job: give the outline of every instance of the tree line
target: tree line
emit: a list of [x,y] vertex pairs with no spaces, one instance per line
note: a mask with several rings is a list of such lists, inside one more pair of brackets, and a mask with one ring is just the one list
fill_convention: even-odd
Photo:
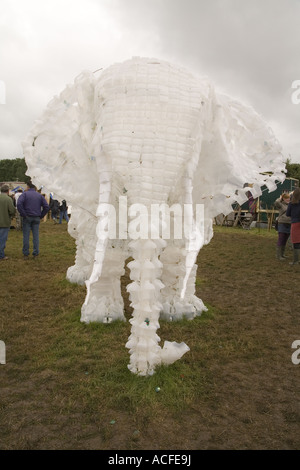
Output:
[[17,181],[23,182],[27,183],[31,178],[25,174],[27,170],[27,166],[25,162],[25,158],[18,158],[14,159],[6,159],[0,160],[0,182]]
[[300,164],[295,163],[291,163],[290,159],[287,159],[286,164],[287,174],[286,172],[286,177],[290,178],[294,178],[299,180],[300,182]]
[[[26,182],[30,180],[30,177],[25,175],[27,170],[27,166],[24,158],[17,158],[15,159],[6,159],[0,160],[0,182],[9,181],[17,181]],[[290,159],[286,159],[286,166],[287,172],[286,176],[289,178],[297,178],[300,182],[300,164],[296,163],[291,163]]]

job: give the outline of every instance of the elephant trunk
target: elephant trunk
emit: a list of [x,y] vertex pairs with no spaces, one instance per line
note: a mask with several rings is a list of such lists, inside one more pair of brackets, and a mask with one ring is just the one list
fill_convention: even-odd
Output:
[[134,281],[126,288],[130,294],[131,305],[133,308],[133,316],[130,322],[132,325],[130,337],[126,345],[130,352],[130,362],[128,366],[130,371],[142,376],[151,375],[154,373],[155,367],[161,364],[170,364],[181,357],[189,348],[185,343],[165,342],[163,349],[159,345],[160,338],[156,332],[159,327],[159,316],[163,306],[160,302],[160,292],[164,285],[160,280],[162,265],[158,258],[165,244],[164,240],[146,240],[140,239],[129,242],[129,244],[134,260],[128,264],[130,271],[130,278]]

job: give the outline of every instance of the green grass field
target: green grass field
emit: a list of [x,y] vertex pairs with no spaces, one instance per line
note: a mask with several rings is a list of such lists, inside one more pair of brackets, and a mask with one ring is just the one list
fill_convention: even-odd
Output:
[[[130,330],[130,322],[117,322],[110,324],[80,323],[80,309],[85,297],[85,287],[69,283],[66,279],[66,269],[74,263],[75,243],[67,232],[67,225],[54,225],[48,221],[40,225],[40,258],[24,261],[22,254],[22,232],[10,230],[6,251],[10,259],[0,264],[1,300],[0,323],[0,338],[6,344],[6,364],[0,366],[0,449],[165,449],[288,448],[297,448],[300,434],[295,432],[299,422],[299,410],[294,391],[294,380],[299,386],[299,372],[289,359],[292,339],[300,338],[298,318],[299,312],[293,311],[293,303],[299,300],[299,289],[294,299],[286,292],[299,274],[298,265],[292,270],[288,263],[279,266],[275,256],[276,231],[216,227],[213,241],[199,253],[196,291],[209,310],[193,321],[161,322],[158,332],[163,346],[164,340],[186,342],[191,350],[171,366],[159,367],[152,377],[139,377],[128,371],[129,354],[125,346]],[[273,288],[284,277],[284,293],[278,297]],[[125,318],[130,319],[130,309],[126,298]],[[265,435],[266,425],[270,428],[270,437]],[[127,274],[123,280],[124,286],[129,282]],[[282,392],[275,391],[281,383]]]

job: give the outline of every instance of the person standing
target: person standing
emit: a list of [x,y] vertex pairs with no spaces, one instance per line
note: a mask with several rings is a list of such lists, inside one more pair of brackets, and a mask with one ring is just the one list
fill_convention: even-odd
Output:
[[[18,209],[16,212],[16,228],[17,230],[21,230],[22,228],[22,217],[20,215]],[[15,199],[16,205],[17,208],[17,203],[18,199],[23,192],[23,190],[22,189],[18,189],[15,195]]]
[[67,211],[68,209],[67,204],[65,200],[63,200],[59,208],[60,209],[59,224],[62,224],[63,217],[65,219],[68,224],[69,220],[69,219]]
[[55,224],[57,223],[57,221],[59,210],[60,205],[58,200],[54,199],[50,196],[51,200],[49,206],[51,213],[51,217]]
[[277,259],[281,260],[285,260],[285,252],[286,244],[290,235],[291,222],[291,218],[286,215],[287,208],[290,201],[290,196],[288,193],[284,193],[275,201],[274,206],[277,210],[278,208],[279,214],[277,219],[278,225],[278,229],[277,252]]
[[293,265],[299,264],[300,244],[300,189],[299,187],[294,190],[289,204],[286,213],[286,215],[291,217],[291,240],[293,244],[293,262],[289,263]]
[[9,196],[9,186],[5,184],[1,186],[0,203],[0,261],[9,259],[5,255],[5,251],[6,243],[11,224],[11,218],[15,215],[16,211],[12,200]]
[[28,182],[26,191],[19,197],[17,204],[17,208],[23,220],[23,254],[25,259],[28,259],[29,253],[29,245],[30,233],[32,230],[33,240],[33,256],[35,257],[39,255],[39,232],[40,220],[49,212],[49,206],[45,198],[40,193],[36,191],[36,187],[30,182]]

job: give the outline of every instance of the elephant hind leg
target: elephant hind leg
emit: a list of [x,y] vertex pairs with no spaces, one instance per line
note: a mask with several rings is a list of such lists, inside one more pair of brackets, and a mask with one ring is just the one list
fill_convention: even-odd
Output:
[[86,280],[88,280],[92,272],[96,241],[94,234],[96,231],[97,219],[93,214],[75,206],[72,211],[72,216],[68,224],[68,232],[76,241],[76,249],[75,264],[68,268],[66,276],[69,282],[84,285]]
[[98,280],[91,285],[88,300],[82,307],[81,314],[81,321],[86,323],[93,322],[98,322],[109,323],[116,320],[120,320],[125,321],[124,310],[124,304],[121,292],[120,278],[124,273],[124,268],[126,255],[123,250],[115,248],[107,248],[103,265],[102,273]]

